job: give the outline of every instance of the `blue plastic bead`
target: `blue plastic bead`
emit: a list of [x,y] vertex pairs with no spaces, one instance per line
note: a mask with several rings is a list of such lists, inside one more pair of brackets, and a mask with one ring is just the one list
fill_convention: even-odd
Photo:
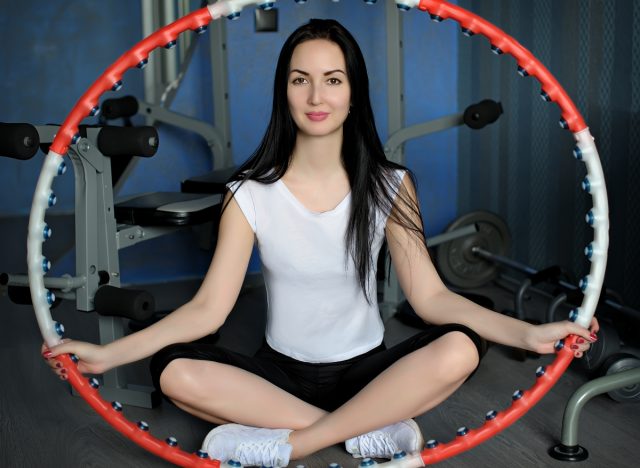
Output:
[[48,203],[48,207],[53,207],[57,202],[57,198],[56,196],[52,191],[49,195],[47,203]]
[[579,286],[582,291],[584,291],[587,289],[588,285],[588,279],[586,276],[579,281]]
[[[195,454],[198,458],[202,458],[204,459],[208,458],[208,453],[205,451],[201,450],[197,450],[195,453]],[[232,461],[230,460],[226,463],[231,464]]]
[[438,22],[438,23],[443,21],[443,18],[438,15],[432,14],[430,14],[431,21]]
[[67,170],[67,166],[65,161],[62,161],[58,167],[58,168],[57,172],[58,176],[65,174]]
[[397,452],[393,454],[393,459],[401,459],[406,457],[407,456],[406,452],[402,450],[402,451]]
[[136,64],[137,68],[141,69],[145,68],[148,63],[148,59],[142,59],[137,65]]
[[51,293],[53,292],[47,290],[46,293],[46,299],[49,306],[50,304],[50,306],[54,303],[56,298],[54,293]]
[[237,20],[240,16],[240,12],[234,12],[227,16],[227,19],[232,20]]
[[176,40],[173,40],[165,44],[164,48],[167,49],[171,49],[176,46],[177,42]]
[[364,0],[364,3],[370,5],[371,5],[375,4],[377,0]]
[[485,416],[485,420],[489,421],[495,419],[498,413],[494,410],[490,410],[492,411],[487,412]]
[[375,465],[376,463],[373,459],[369,458],[364,458],[360,464],[359,466],[362,467],[366,467]]
[[303,4],[306,3],[307,0],[295,0],[295,3],[299,4]]
[[[242,466],[240,462],[235,460],[228,460],[228,465],[235,467],[240,467]],[[206,455],[206,452],[205,453]]]
[[70,357],[73,362],[77,364],[79,362],[79,358],[74,354],[70,354]]
[[80,140],[81,136],[79,133],[77,133],[72,137],[71,142],[71,144],[75,144]]
[[172,447],[176,447],[178,444],[177,439],[174,437],[172,436],[165,439],[165,441],[168,445]]
[[564,118],[562,118],[559,120],[559,124],[561,128],[565,130],[569,129],[569,126],[567,122]]
[[595,218],[594,214],[592,210],[591,210],[586,214],[585,218],[586,222],[591,226],[593,226],[595,222]]
[[462,27],[461,30],[462,34],[466,36],[467,37],[471,37],[475,35],[475,33],[469,29]]
[[111,90],[115,92],[120,90],[122,88],[123,84],[122,80],[119,80],[115,82],[112,87]]
[[588,178],[589,177],[585,177],[582,182],[581,184],[582,188],[585,192],[590,193],[591,191],[591,183]]
[[97,116],[100,112],[100,107],[98,106],[94,106],[91,110],[89,114],[90,118],[91,117]]
[[491,50],[494,54],[499,55],[503,54],[503,51],[498,47],[494,45],[491,45]]
[[564,340],[558,340],[554,345],[554,349],[557,351],[559,351],[564,348]]
[[582,161],[583,159],[583,154],[581,150],[577,145],[575,148],[574,146],[573,152],[574,158],[579,161]]
[[431,439],[427,441],[426,446],[428,449],[432,449],[438,446],[439,444],[439,442],[438,441],[434,439]]
[[44,273],[46,273],[50,271],[51,267],[51,262],[45,258],[43,258],[42,263],[42,268]]
[[408,11],[412,8],[408,5],[404,4],[396,4],[397,8],[402,11]]
[[527,70],[520,66],[517,67],[517,72],[521,77],[525,77],[529,76],[529,73],[527,71]]
[[457,436],[464,436],[468,434],[469,430],[466,426],[463,426],[459,428],[456,430]]
[[536,369],[536,373],[535,371],[537,377],[540,377],[544,375],[546,371],[546,369],[544,366],[540,366]]
[[579,315],[578,309],[575,308],[571,310],[569,314],[568,319],[571,322],[575,322],[577,319]]
[[543,90],[544,91],[541,91],[540,95],[543,100],[547,102],[551,102],[551,99],[549,95]]
[[340,464],[335,462],[333,462],[328,465],[329,468],[342,468]]
[[517,400],[521,399],[523,395],[523,392],[520,390],[516,390],[512,395],[512,400],[516,401]]
[[56,322],[54,327],[57,334],[61,337],[64,335],[65,329],[62,323]]
[[201,35],[205,33],[207,31],[208,27],[205,25],[201,26],[200,26],[194,30],[195,33],[199,35]]
[[112,408],[116,411],[121,412],[123,409],[123,407],[121,403],[117,401],[113,401],[112,404]]
[[44,240],[47,240],[51,238],[52,236],[52,230],[46,223],[43,229],[43,236]]
[[149,425],[144,421],[138,421],[137,425],[140,430],[145,431],[149,431]]
[[98,380],[95,378],[90,378],[89,381],[90,386],[95,389],[98,389],[100,385]]
[[586,246],[584,252],[586,257],[590,260],[592,259],[594,251],[593,244],[590,244]]

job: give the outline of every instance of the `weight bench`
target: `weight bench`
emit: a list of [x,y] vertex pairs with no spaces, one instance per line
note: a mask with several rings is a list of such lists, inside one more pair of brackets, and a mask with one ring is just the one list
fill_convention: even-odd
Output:
[[[77,310],[88,312],[97,311],[100,343],[108,343],[125,335],[125,319],[146,321],[155,313],[155,299],[146,291],[121,288],[118,251],[137,243],[174,232],[182,228],[218,221],[222,198],[222,194],[164,192],[136,195],[114,204],[112,176],[110,158],[131,156],[152,157],[156,153],[159,141],[156,129],[151,127],[80,126],[80,135],[69,147],[68,154],[74,168],[75,188],[75,208],[76,270],[73,276],[45,277],[45,287],[55,295],[57,299],[75,300]],[[0,124],[0,155],[21,159],[31,159],[40,147],[48,148],[59,128],[57,125],[35,126],[28,124]],[[103,375],[102,395],[106,398],[137,406],[152,407],[159,403],[159,396],[152,388],[129,385],[122,369],[116,368]],[[10,299],[21,304],[31,304],[27,275],[3,273],[0,277],[0,283],[7,286]],[[50,203],[55,204],[55,195],[51,194]]]

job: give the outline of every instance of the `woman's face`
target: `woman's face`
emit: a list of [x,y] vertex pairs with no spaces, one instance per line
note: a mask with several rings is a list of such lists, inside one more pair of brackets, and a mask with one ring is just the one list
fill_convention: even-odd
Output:
[[337,44],[323,39],[315,39],[301,43],[294,49],[290,63],[288,79],[287,94],[290,113],[298,128],[298,132],[308,136],[325,136],[342,132],[342,126],[348,115],[351,101],[351,88],[348,80],[344,55]]

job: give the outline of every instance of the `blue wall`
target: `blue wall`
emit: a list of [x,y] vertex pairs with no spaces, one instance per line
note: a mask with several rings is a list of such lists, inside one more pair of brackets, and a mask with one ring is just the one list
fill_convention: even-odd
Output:
[[[107,3],[92,0],[44,3],[32,1],[12,2],[0,18],[0,36],[4,43],[0,63],[3,79],[0,85],[0,121],[44,123],[61,121],[81,94],[106,67],[141,38],[141,16],[139,2],[112,1]],[[312,17],[333,17],[347,26],[361,44],[369,69],[373,107],[382,140],[387,138],[387,98],[385,8],[383,0],[372,7],[352,0],[343,2],[313,1],[301,6],[291,2],[279,2],[279,33],[254,33],[253,9],[247,8],[238,20],[227,23],[233,160],[240,163],[250,155],[262,137],[270,113],[272,78],[279,48],[292,30]],[[457,100],[457,33],[454,25],[432,23],[427,14],[415,10],[402,15],[404,23],[406,125],[459,111]],[[419,193],[428,234],[438,233],[456,214],[457,130],[452,130],[407,144],[406,161],[419,177]],[[160,126],[161,146],[156,157],[139,161],[123,186],[120,195],[157,190],[177,190],[183,178],[210,170],[211,159],[204,144],[190,134]],[[121,259],[124,282],[145,282],[203,274],[210,255],[195,248],[189,234],[154,240],[126,250]],[[42,158],[40,154],[28,163],[0,158],[0,216],[24,215],[28,213]],[[208,121],[212,120],[210,67],[208,59],[208,37],[200,39],[190,67],[172,109]],[[73,210],[73,177],[65,177],[56,188],[60,201],[57,211]],[[143,97],[142,74],[132,69],[124,76],[125,88],[119,92]],[[159,250],[164,253],[158,266],[151,261]]]

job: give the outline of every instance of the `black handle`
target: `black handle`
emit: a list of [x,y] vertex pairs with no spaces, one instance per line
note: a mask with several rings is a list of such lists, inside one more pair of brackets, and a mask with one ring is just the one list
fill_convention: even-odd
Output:
[[39,148],[40,141],[38,133],[36,129],[33,125],[24,123],[0,123],[0,156],[23,160],[27,160],[31,158],[35,155]]

